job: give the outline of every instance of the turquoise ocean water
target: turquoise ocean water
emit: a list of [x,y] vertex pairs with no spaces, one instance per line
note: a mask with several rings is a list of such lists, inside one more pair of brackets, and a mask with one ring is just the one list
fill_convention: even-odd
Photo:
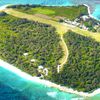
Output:
[[[74,94],[65,93],[60,91],[56,89],[47,87],[39,83],[33,82],[22,78],[12,72],[8,71],[9,70],[2,68],[4,67],[0,67],[0,100],[100,100],[100,94],[99,94],[95,96],[90,98],[86,98],[80,97]],[[90,5],[92,10],[92,14],[96,19],[100,20],[100,0],[69,0],[0,0],[0,6],[3,6],[7,4],[37,4],[48,5],[65,6],[69,6],[81,4],[85,4],[83,3]]]
[[97,19],[100,20],[100,0],[0,0],[0,6],[2,6],[8,4],[35,4],[48,5],[63,6],[69,6],[82,4],[86,4],[90,6],[91,10],[91,15]]
[[80,97],[80,96],[73,94],[67,93],[60,91],[57,89],[48,87],[40,83],[37,83],[35,80],[31,81],[21,77],[15,74],[15,73],[8,70],[2,67],[0,67],[0,100],[100,100],[100,95],[97,95],[93,97],[89,98]]
[[73,94],[65,93],[53,88],[46,87],[46,86],[40,83],[37,83],[34,81],[35,82],[22,78],[19,76],[10,71],[9,71],[6,69],[2,67],[0,67],[0,100],[71,100],[72,98],[76,99],[74,98],[80,98],[77,95]]

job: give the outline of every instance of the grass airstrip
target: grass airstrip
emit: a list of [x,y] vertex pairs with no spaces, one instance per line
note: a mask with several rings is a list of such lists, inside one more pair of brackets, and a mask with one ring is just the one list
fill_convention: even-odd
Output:
[[79,27],[74,27],[68,24],[64,24],[57,22],[53,20],[47,19],[40,16],[34,15],[29,14],[25,13],[12,9],[6,9],[4,10],[6,13],[19,18],[25,18],[29,20],[37,21],[43,23],[49,24],[55,27],[57,31],[57,34],[58,32],[61,36],[62,35],[68,31],[69,30],[71,30],[76,33],[82,35],[87,36],[93,38],[97,41],[100,41],[100,34],[98,33],[94,33],[83,29],[77,28]]

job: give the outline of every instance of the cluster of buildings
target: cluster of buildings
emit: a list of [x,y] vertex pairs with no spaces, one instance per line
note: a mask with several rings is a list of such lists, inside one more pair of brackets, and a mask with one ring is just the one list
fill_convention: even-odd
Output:
[[[38,77],[43,78],[45,77],[43,76],[48,76],[48,69],[41,65],[39,65],[37,70],[38,72],[39,73],[40,73]],[[25,56],[26,58],[29,54],[27,52],[22,54]],[[37,61],[35,59],[31,59],[30,62],[33,63]]]
[[[40,78],[44,78],[44,76],[48,76],[48,68],[43,67],[45,66],[40,65],[39,67],[38,65],[38,72],[40,73],[38,77]],[[61,72],[60,71],[60,69],[61,65],[58,65],[57,68],[57,73]]]
[[38,67],[38,72],[40,73],[39,76],[40,78],[44,78],[44,76],[48,76],[48,69],[41,65],[39,66]]
[[84,21],[88,20],[90,17],[85,15],[83,16],[79,17],[81,18],[77,18],[73,21],[69,20],[70,19],[65,19],[64,22],[71,25],[76,26],[82,28],[80,29],[88,30],[88,26],[87,28],[84,24],[80,23],[80,19],[82,19]]
[[[72,26],[78,27],[85,30],[89,30],[89,27],[87,26],[85,26],[84,22],[89,22],[91,19],[91,17],[87,15],[84,15],[80,17],[75,19],[74,21],[68,20],[70,19],[65,19],[64,17],[63,22],[69,24],[70,25],[74,25]],[[97,24],[93,23],[93,27],[95,28],[96,27],[100,27],[100,23],[95,23]]]

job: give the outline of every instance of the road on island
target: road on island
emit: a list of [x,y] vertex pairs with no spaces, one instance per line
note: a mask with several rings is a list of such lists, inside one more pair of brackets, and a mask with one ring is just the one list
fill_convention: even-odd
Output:
[[69,54],[67,46],[64,40],[63,35],[61,35],[61,45],[64,52],[64,56],[63,57],[60,61],[61,62],[60,67],[61,65],[60,69],[62,69],[64,65],[65,64],[66,64],[68,57]]

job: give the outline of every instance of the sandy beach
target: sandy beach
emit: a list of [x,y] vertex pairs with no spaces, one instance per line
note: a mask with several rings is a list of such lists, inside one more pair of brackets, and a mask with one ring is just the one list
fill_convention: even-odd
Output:
[[94,16],[93,17],[90,11],[90,7],[86,4],[82,4],[87,7],[89,16],[94,19],[96,19]]
[[69,88],[62,86],[58,85],[47,80],[43,80],[38,78],[39,77],[33,77],[30,75],[24,72],[10,64],[7,63],[0,59],[0,66],[16,74],[25,79],[30,80],[34,82],[38,82],[38,83],[46,85],[46,86],[56,88],[60,90],[65,92],[79,95],[85,97],[90,97],[94,96],[98,94],[100,94],[100,88],[91,93],[79,92],[76,90],[71,89],[73,88]]
[[7,9],[5,8],[9,5],[5,5],[0,7],[0,11],[3,11],[5,9]]

